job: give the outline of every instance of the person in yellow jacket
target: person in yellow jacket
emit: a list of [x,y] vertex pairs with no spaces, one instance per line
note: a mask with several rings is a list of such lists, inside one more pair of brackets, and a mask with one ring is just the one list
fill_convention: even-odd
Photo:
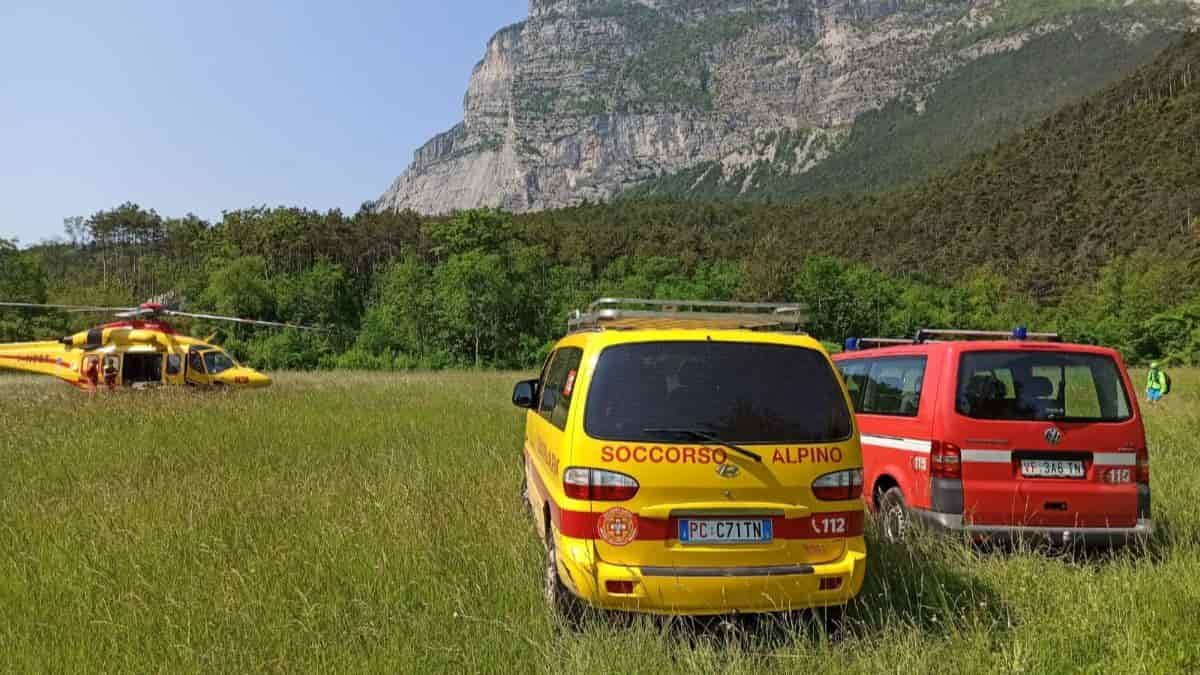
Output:
[[1162,398],[1169,390],[1168,378],[1164,371],[1161,370],[1158,362],[1151,363],[1147,381],[1147,398],[1150,404],[1154,404],[1161,400]]

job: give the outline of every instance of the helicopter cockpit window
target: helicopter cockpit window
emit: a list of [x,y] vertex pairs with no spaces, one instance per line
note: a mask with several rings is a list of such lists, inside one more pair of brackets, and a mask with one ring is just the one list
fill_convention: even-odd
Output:
[[182,360],[179,354],[168,354],[166,364],[166,374],[169,376],[174,376],[180,373],[182,365]]
[[204,360],[201,354],[197,351],[193,351],[188,353],[188,368],[195,373],[201,375],[206,374]]
[[224,372],[232,368],[236,367],[236,363],[226,354],[220,351],[210,351],[204,353],[204,361],[207,367],[207,372],[211,375],[216,375]]

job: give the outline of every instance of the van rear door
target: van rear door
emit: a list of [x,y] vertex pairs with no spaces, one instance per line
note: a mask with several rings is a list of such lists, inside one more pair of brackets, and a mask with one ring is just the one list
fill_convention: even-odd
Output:
[[822,501],[814,495],[813,482],[827,474],[838,474],[825,482],[861,480],[861,456],[845,394],[827,356],[816,349],[782,343],[721,341],[700,335],[699,339],[664,342],[634,342],[612,345],[600,352],[588,383],[582,438],[576,442],[573,463],[629,476],[638,482],[636,495],[620,502],[592,501],[599,535],[596,541],[598,557],[610,563],[669,568],[726,568],[790,566],[828,562],[842,556],[846,537],[862,535],[862,504],[848,484],[843,497]]
[[1137,520],[1136,451],[1144,445],[1144,434],[1129,396],[1125,375],[1113,356],[1041,345],[994,351],[965,351],[960,357],[954,418],[948,425],[955,442],[962,448],[964,515],[973,524],[1042,527],[1132,527]]

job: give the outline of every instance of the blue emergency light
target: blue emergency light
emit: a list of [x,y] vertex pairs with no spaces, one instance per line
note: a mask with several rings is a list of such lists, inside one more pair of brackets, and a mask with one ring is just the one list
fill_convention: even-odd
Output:
[[859,351],[859,339],[852,337],[846,339],[844,346],[846,351]]
[[1013,330],[1012,336],[1014,340],[1023,341],[1028,339],[1028,331],[1027,327],[1023,326],[1018,326]]

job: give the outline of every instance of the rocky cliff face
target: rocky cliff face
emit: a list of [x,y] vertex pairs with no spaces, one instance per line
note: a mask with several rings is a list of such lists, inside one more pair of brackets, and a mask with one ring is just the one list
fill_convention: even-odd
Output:
[[[800,177],[837,153],[860,116],[900,101],[918,113],[942,80],[979,59],[1019,50],[1042,35],[1072,32],[1078,15],[1056,12],[1054,3],[1031,0],[804,0],[531,0],[529,20],[497,32],[473,72],[464,103],[464,121],[417,150],[411,165],[376,203],[378,209],[412,209],[425,214],[492,205],[516,212],[605,200],[648,180],[700,166],[718,167],[723,176],[738,176],[737,190],[753,189],[745,168],[767,164],[776,171]],[[1200,5],[1194,0],[1145,3],[1095,1],[1111,40],[1134,41],[1152,30],[1190,25]]]

